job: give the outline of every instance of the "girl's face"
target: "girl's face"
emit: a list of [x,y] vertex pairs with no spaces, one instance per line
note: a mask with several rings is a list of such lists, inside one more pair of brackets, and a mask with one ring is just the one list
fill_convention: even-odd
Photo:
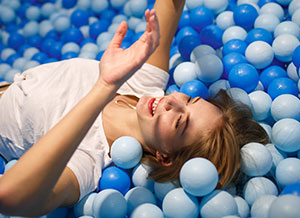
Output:
[[139,101],[136,108],[139,123],[144,141],[147,146],[157,151],[167,154],[171,154],[184,146],[196,143],[202,132],[214,128],[220,120],[221,112],[217,107],[205,100],[199,97],[191,99],[190,97],[182,93],[177,92],[170,95],[158,98],[154,98],[149,96],[143,96]]

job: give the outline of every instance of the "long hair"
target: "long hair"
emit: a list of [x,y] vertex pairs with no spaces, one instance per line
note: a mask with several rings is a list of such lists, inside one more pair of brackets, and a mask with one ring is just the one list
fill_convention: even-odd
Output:
[[241,159],[240,150],[242,146],[250,142],[258,142],[264,144],[268,143],[269,139],[268,135],[262,126],[252,119],[252,113],[250,108],[246,105],[235,101],[230,98],[226,91],[222,90],[215,96],[207,100],[218,108],[219,108],[222,114],[220,125],[218,125],[213,129],[202,134],[196,144],[183,146],[182,148],[171,156],[173,163],[171,166],[162,166],[153,155],[145,152],[142,161],[153,169],[149,174],[149,178],[151,178],[158,182],[163,182],[174,181],[178,179],[181,168],[185,162],[194,157],[202,157],[211,161],[217,168],[219,176],[218,188],[223,188],[231,182],[236,182],[240,174],[240,169]]

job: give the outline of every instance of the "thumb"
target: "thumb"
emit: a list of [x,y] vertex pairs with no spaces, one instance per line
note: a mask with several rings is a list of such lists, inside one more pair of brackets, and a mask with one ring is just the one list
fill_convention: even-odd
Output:
[[115,34],[114,35],[110,43],[109,42],[109,47],[118,47],[118,48],[120,47],[124,37],[125,37],[125,36],[127,32],[127,23],[124,21],[122,21],[118,27]]

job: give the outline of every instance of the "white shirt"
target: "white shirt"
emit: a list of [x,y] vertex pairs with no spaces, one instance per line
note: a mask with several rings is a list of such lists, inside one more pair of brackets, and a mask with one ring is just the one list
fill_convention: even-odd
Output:
[[[68,60],[46,64],[25,71],[6,91],[0,100],[0,153],[8,160],[17,159],[21,156],[37,141],[44,135],[84,97],[91,89],[97,80],[99,73],[99,62],[94,60],[76,58]],[[67,165],[72,170],[76,176],[80,186],[80,199],[92,191],[96,188],[103,168],[108,165],[111,161],[108,155],[109,147],[104,131],[102,123],[102,113],[100,113],[95,122],[83,140],[80,144]],[[139,98],[144,95],[158,96],[162,96],[169,77],[166,72],[154,66],[145,63],[142,68],[135,73],[118,91],[119,94],[128,95],[134,95]]]

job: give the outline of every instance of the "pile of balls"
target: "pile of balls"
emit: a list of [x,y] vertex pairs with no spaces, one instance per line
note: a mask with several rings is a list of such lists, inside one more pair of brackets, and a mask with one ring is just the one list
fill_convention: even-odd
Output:
[[[220,217],[300,217],[300,106],[299,94],[300,38],[300,0],[187,0],[173,43],[170,55],[170,79],[166,93],[182,92],[192,97],[200,96],[204,98],[212,97],[221,89],[225,89],[233,99],[248,105],[253,113],[253,118],[261,124],[269,135],[272,143],[265,146],[258,143],[250,143],[243,146],[241,150],[242,161],[241,170],[245,176],[241,193],[234,185],[222,190],[215,189],[219,179],[215,166],[208,160],[200,157],[189,160],[182,166],[178,183],[159,183],[147,178],[150,168],[140,163],[142,152],[141,145],[132,137],[121,137],[114,142],[111,152],[114,165],[104,169],[96,191],[86,196],[72,208],[60,208],[43,217],[96,217],[130,217],[134,218],[193,217],[213,218]],[[128,22],[129,29],[121,46],[127,48],[138,39],[147,26],[143,16],[145,9],[152,8],[155,0],[2,0],[0,7],[0,81],[12,82],[15,75],[37,65],[78,57],[100,60],[119,23],[124,20]],[[5,165],[0,157],[0,175],[8,170],[17,160],[11,161]]]

